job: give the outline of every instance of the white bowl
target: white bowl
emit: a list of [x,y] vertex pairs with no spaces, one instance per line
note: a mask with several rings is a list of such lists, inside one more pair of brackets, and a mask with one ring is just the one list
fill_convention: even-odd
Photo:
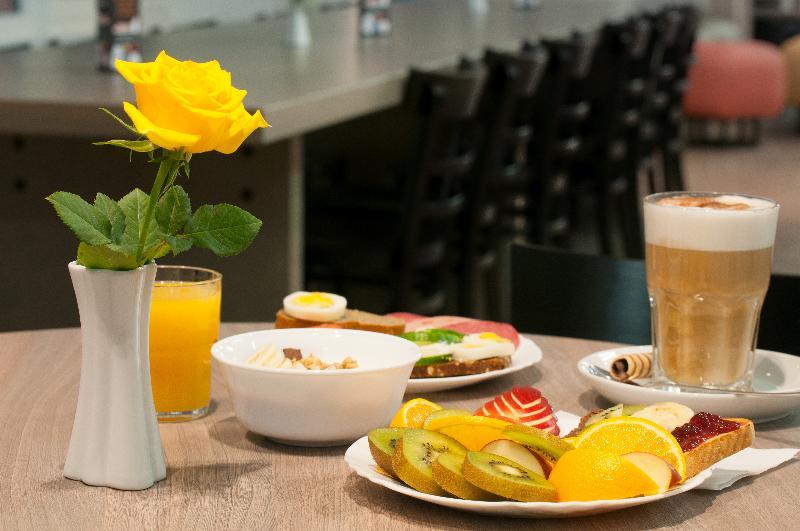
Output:
[[[213,345],[212,354],[222,367],[237,417],[247,429],[284,444],[307,446],[330,446],[347,444],[357,439],[376,426],[387,425],[401,404],[405,389],[414,365],[421,355],[420,348],[411,341],[385,334],[352,330],[328,329],[280,329],[245,333],[223,339]],[[321,371],[265,368],[249,365],[246,360],[257,351],[270,344],[278,348],[299,348],[305,357],[312,353],[327,363],[339,362],[348,356],[358,361],[358,368]]]

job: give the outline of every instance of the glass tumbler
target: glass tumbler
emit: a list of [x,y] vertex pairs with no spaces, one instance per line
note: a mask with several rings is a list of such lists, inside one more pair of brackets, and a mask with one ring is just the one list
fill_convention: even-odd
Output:
[[152,297],[150,320],[150,343],[149,352],[152,389],[156,412],[160,421],[183,421],[198,418],[207,413],[210,401],[211,367],[211,346],[218,338],[220,319],[222,274],[209,269],[184,266],[158,266]]

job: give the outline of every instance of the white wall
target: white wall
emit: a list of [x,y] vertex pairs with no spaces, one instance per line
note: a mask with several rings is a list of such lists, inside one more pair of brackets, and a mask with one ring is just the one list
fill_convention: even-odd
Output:
[[[97,25],[97,15],[96,0],[20,0],[20,12],[12,14],[0,14],[0,49],[23,45],[42,47],[54,40],[64,44],[95,39]],[[145,33],[156,30],[168,31],[211,22],[223,24],[252,20],[258,16],[269,16],[286,11],[290,0],[139,0],[140,12]],[[348,0],[318,0],[318,5],[340,5]]]

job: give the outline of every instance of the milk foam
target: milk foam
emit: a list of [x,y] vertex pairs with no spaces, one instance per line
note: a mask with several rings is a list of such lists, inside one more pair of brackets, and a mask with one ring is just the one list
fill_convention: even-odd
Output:
[[742,251],[762,249],[773,246],[775,236],[779,207],[770,201],[746,196],[708,194],[710,198],[718,202],[731,204],[742,203],[749,205],[751,209],[743,210],[733,210],[686,206],[665,205],[646,201],[644,207],[645,237],[646,243],[681,249],[715,251]]

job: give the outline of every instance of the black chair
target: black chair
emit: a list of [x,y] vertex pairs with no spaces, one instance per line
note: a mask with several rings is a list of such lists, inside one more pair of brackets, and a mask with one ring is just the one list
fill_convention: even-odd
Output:
[[[458,252],[453,243],[454,229],[465,207],[467,182],[476,156],[476,116],[485,79],[485,70],[480,66],[465,63],[456,68],[432,72],[412,70],[407,82],[402,111],[412,130],[396,132],[410,143],[395,167],[402,170],[398,176],[374,176],[376,181],[389,184],[386,190],[349,187],[345,178],[327,190],[317,190],[309,200],[307,228],[307,285],[325,290],[329,287],[353,300],[361,288],[381,291],[370,301],[387,302],[382,305],[366,303],[358,306],[377,311],[400,309],[426,314],[443,312],[450,301],[448,286],[454,258]],[[388,123],[384,125],[391,133],[398,123]]]
[[[511,249],[511,321],[518,329],[534,333],[594,339],[636,344],[651,344],[650,311],[643,260],[619,260],[608,257],[584,255],[530,245],[513,245]],[[773,274],[761,313],[757,344],[759,348],[800,355],[800,276]]]
[[[589,78],[597,35],[590,33],[574,33],[570,38],[555,40],[545,40],[541,43],[549,53],[550,58],[542,83],[532,104],[533,141],[529,143],[528,157],[534,177],[526,229],[528,241],[555,247],[569,247],[573,225],[570,176],[573,165],[590,147],[587,131],[591,110],[590,96],[593,90]],[[532,46],[525,42],[523,50]]]
[[757,344],[759,348],[800,355],[800,304],[800,276],[773,274],[761,314]]
[[683,136],[686,121],[682,109],[682,101],[686,86],[689,67],[693,60],[693,48],[700,20],[700,12],[695,6],[682,6],[676,10],[681,19],[674,42],[665,49],[661,74],[661,90],[667,100],[663,129],[659,138],[659,151],[662,158],[664,187],[665,191],[685,190],[682,167]]
[[525,219],[531,203],[530,196],[532,175],[527,155],[532,135],[530,104],[537,90],[549,56],[543,47],[531,47],[523,51],[511,53],[486,50],[483,60],[488,76],[479,113],[479,121],[482,125],[482,146],[472,174],[462,229],[459,293],[459,310],[462,315],[477,315],[481,280],[488,289],[484,290],[488,313],[495,316],[499,313],[496,284],[498,253],[502,242],[525,237],[525,232],[519,230],[519,218]]
[[651,343],[649,298],[647,293],[645,272],[642,260],[622,260],[604,256],[586,255],[528,245],[513,245],[511,249],[511,321],[514,326],[526,332],[637,344]]
[[592,129],[589,135],[591,148],[582,154],[582,160],[575,167],[573,178],[581,184],[575,188],[575,201],[579,202],[586,196],[593,199],[596,213],[596,227],[601,249],[604,254],[618,254],[614,241],[621,240],[622,255],[637,258],[643,256],[642,235],[639,211],[638,174],[632,171],[629,155],[634,148],[631,144],[641,120],[641,112],[646,84],[641,75],[649,60],[647,54],[651,28],[650,22],[644,16],[603,26],[592,63],[590,100],[592,113],[590,120]]

